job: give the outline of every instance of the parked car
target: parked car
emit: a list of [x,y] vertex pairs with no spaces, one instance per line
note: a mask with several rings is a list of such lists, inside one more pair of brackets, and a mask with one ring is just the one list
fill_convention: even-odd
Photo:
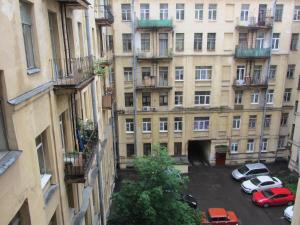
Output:
[[295,195],[287,188],[272,188],[270,189],[261,191],[253,193],[252,198],[253,203],[259,206],[264,207],[274,206],[281,205],[291,205],[294,203],[295,199]]
[[195,209],[197,208],[197,202],[196,197],[195,199],[192,195],[188,194],[184,194],[186,195],[182,195],[182,201],[185,202],[191,207]]
[[223,208],[209,208],[206,214],[204,211],[202,214],[202,223],[203,225],[207,224],[212,225],[238,225],[238,219],[236,215],[233,211],[227,211]]
[[293,217],[294,206],[291,206],[287,207],[284,211],[284,216],[287,220],[291,222]]
[[241,189],[242,187],[243,191],[249,194],[251,194],[255,192],[277,187],[282,187],[283,185],[281,181],[276,177],[264,176],[259,176],[246,181],[244,181],[241,185]]
[[245,180],[252,178],[256,176],[264,175],[268,175],[269,174],[269,170],[268,169],[264,164],[260,163],[254,163],[252,164],[246,164],[243,166],[237,169],[233,170],[232,175],[232,177],[236,180],[240,181]]

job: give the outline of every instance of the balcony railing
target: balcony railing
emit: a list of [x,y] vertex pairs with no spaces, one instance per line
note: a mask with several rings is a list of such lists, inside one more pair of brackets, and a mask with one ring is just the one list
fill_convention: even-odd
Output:
[[89,0],[57,0],[58,2],[62,2],[67,5],[73,8],[83,9],[87,9],[90,4]]
[[239,80],[235,79],[233,85],[234,88],[239,89],[245,89],[253,87],[254,88],[267,88],[267,80],[262,78],[258,79],[248,76],[246,76],[245,79],[241,80]]
[[93,57],[81,57],[79,58],[73,58],[65,59],[59,58],[51,59],[50,61],[52,76],[55,83],[55,87],[58,88],[76,88],[80,86],[84,83],[91,79],[94,75],[93,64]]
[[138,90],[147,89],[170,89],[172,88],[169,84],[168,80],[164,79],[157,79],[157,77],[155,76],[151,76],[149,77],[147,76],[143,78],[145,79],[138,79],[137,81],[137,85],[136,89]]
[[271,29],[273,25],[273,19],[271,15],[270,16],[271,12],[268,12],[267,16],[263,18],[251,17],[250,17],[246,20],[241,20],[239,16],[236,20],[238,22],[236,23],[236,27],[239,28],[258,29]]
[[171,48],[167,48],[163,49],[159,49],[157,52],[152,50],[153,51],[146,52],[148,51],[143,51],[139,49],[137,51],[137,59],[140,60],[172,60],[173,56],[173,49]]
[[269,58],[271,54],[271,49],[269,48],[248,48],[236,46],[235,52],[235,56],[236,58],[251,59],[260,59]]
[[95,12],[95,20],[97,24],[105,26],[110,26],[114,21],[114,17],[112,13],[111,7],[107,5],[96,5],[94,6]]
[[170,19],[165,19],[163,20],[138,20],[137,23],[137,29],[153,29],[151,30],[161,29],[172,30],[173,28],[172,20]]

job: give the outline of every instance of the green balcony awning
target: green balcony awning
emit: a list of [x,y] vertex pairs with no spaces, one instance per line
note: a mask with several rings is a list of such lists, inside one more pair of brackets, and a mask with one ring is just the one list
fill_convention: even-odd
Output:
[[147,29],[147,28],[151,29],[156,28],[171,28],[173,27],[172,22],[172,20],[168,19],[164,20],[138,20],[137,28],[142,28]]

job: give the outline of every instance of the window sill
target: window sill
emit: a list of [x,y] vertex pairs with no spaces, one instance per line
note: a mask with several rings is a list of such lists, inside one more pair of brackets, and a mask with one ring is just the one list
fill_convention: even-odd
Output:
[[175,80],[175,82],[182,83],[185,81],[183,80]]
[[254,153],[254,151],[246,151],[246,154],[250,154]]
[[181,131],[176,131],[175,129],[174,133],[177,134],[175,133],[180,134],[182,133],[182,129]]
[[192,130],[195,132],[208,132],[210,130],[206,129],[208,130]]
[[238,154],[238,152],[232,152],[231,150],[230,154]]
[[40,181],[41,183],[41,188],[44,189],[44,188],[50,180],[52,176],[51,174],[45,174],[41,175]]
[[210,79],[197,79],[194,81],[199,82],[210,82],[212,80]]
[[151,134],[151,131],[142,131],[143,134]]
[[168,133],[168,131],[158,131],[161,133]]
[[129,131],[131,132],[127,131],[126,130],[126,134],[133,134],[135,132],[133,131]]
[[32,69],[27,69],[27,75],[32,75],[40,72],[41,71],[40,68],[30,68]]

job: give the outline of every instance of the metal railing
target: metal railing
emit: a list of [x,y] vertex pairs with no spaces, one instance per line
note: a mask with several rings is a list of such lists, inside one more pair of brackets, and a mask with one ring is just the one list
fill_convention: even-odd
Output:
[[267,58],[271,56],[271,48],[246,48],[242,46],[236,46],[235,53],[235,57],[238,58]]
[[173,24],[171,19],[166,19],[148,20],[141,20],[141,19],[137,21],[137,28],[140,29],[157,29],[162,28],[171,29],[173,28]]
[[150,88],[169,87],[169,83],[168,80],[164,79],[160,79],[156,76],[151,76],[149,77],[147,76],[143,78],[145,79],[138,79],[137,82],[137,87],[148,87]]
[[95,12],[95,19],[106,22],[105,21],[109,24],[112,24],[114,21],[114,17],[112,13],[111,7],[108,5],[99,5],[95,4],[94,8]]
[[77,85],[81,83],[83,81],[93,76],[94,75],[93,66],[93,59],[92,55],[87,57],[71,58],[65,59],[67,58],[56,58],[50,59],[51,70],[53,79],[55,81],[56,85]]
[[267,16],[261,18],[255,17],[248,17],[248,19],[246,20],[241,20],[240,16],[239,18],[238,16],[236,20],[237,22],[237,26],[244,27],[250,27],[248,28],[254,27],[252,28],[258,27],[262,27],[271,28],[273,25],[273,20],[272,15],[267,14]]
[[267,86],[267,79],[260,78],[259,80],[259,78],[255,78],[248,76],[246,76],[245,79],[241,80],[235,79],[233,85],[238,87],[249,86]]
[[144,59],[148,59],[159,58],[157,59],[166,58],[172,58],[173,56],[173,49],[171,48],[167,48],[163,49],[160,49],[156,51],[157,50],[144,51],[138,48],[136,52],[137,58]]

